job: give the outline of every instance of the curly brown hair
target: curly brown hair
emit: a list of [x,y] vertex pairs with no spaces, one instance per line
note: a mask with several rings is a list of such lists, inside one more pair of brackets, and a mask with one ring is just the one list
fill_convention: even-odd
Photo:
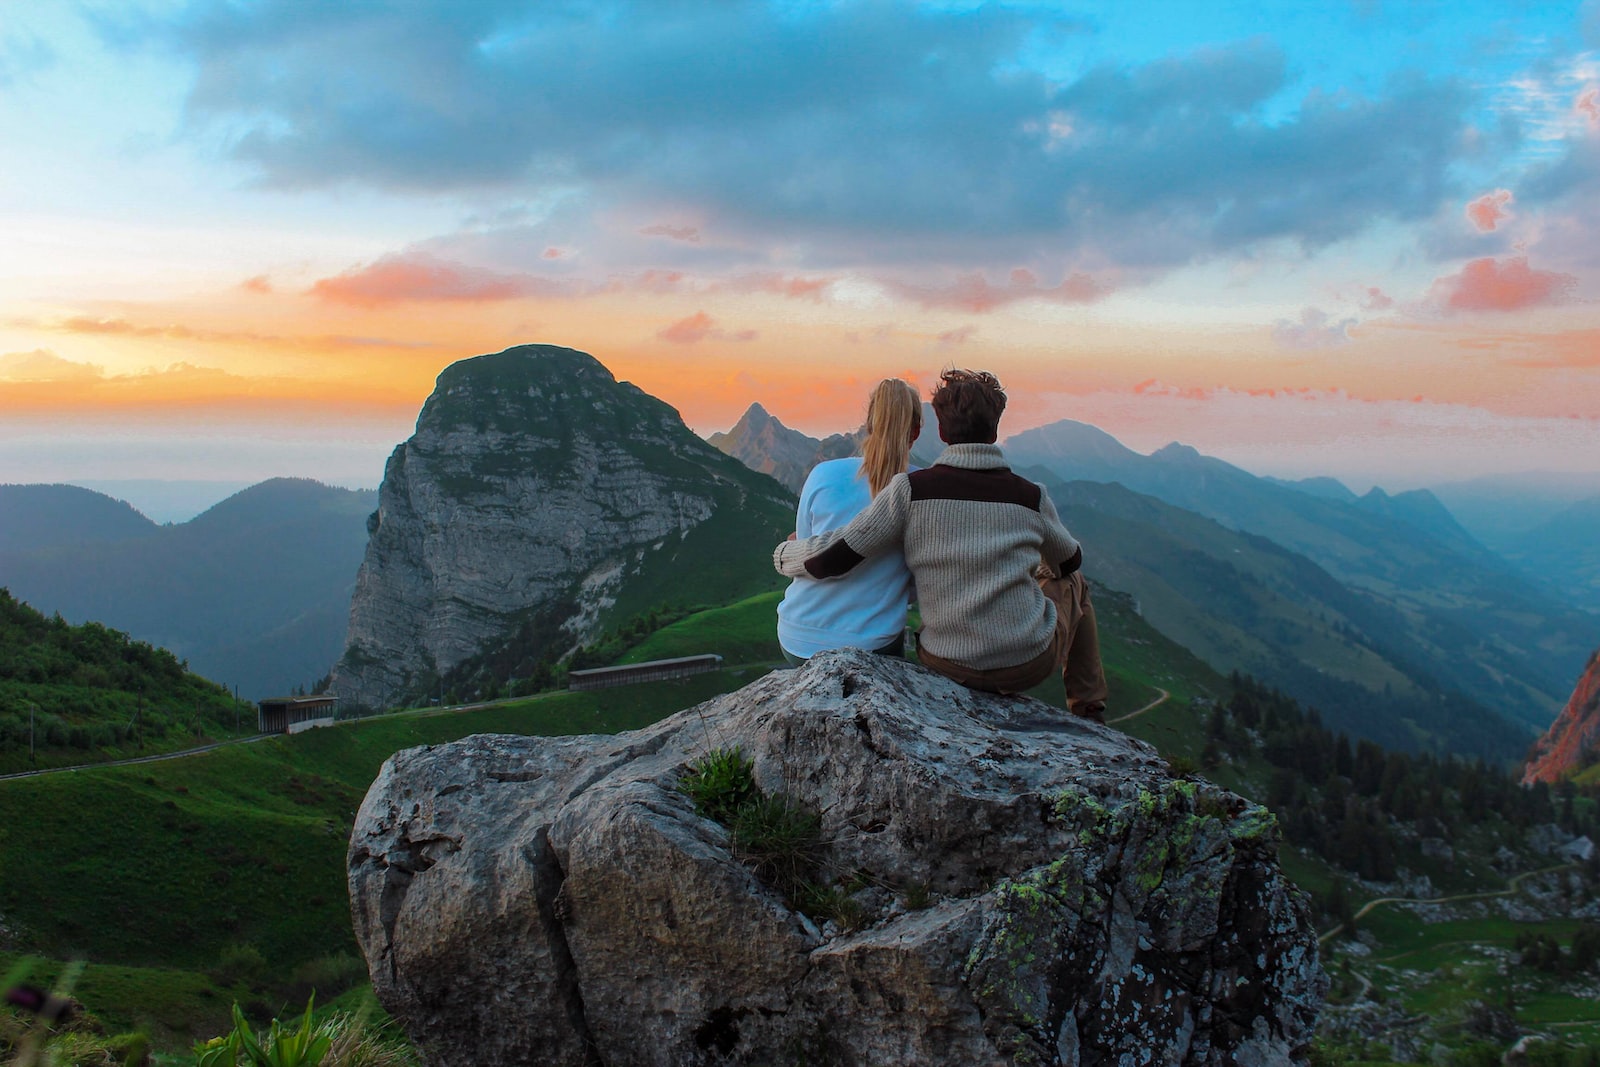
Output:
[[999,421],[1007,403],[1007,397],[997,378],[989,372],[950,368],[942,372],[939,385],[931,396],[931,402],[938,419],[941,439],[947,444],[976,443],[994,443],[997,438]]

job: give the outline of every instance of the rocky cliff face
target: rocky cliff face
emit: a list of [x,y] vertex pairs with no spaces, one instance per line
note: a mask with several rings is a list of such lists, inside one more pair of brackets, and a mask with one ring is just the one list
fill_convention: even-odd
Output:
[[757,403],[752,403],[735,426],[726,433],[715,433],[708,439],[710,444],[754,470],[771,476],[795,493],[799,493],[811,468],[822,461],[856,455],[862,434],[834,434],[820,441],[785,426]]
[[689,431],[674,409],[613,376],[594,358],[571,349],[532,344],[459,362],[444,370],[418,419],[416,433],[390,456],[352,602],[345,653],[333,671],[332,691],[342,699],[378,707],[431,687],[437,678],[517,632],[542,634],[545,643],[565,649],[593,630],[625,580],[681,544],[691,531],[737,512],[762,511],[776,531],[792,521],[792,507],[772,483],[757,478]]
[[1584,767],[1584,758],[1600,750],[1600,650],[1590,658],[1567,704],[1545,735],[1536,742],[1527,762],[1522,780],[1525,785],[1538,781],[1554,783],[1571,773]]
[[[1276,826],[1268,812],[1203,781],[1171,778],[1152,748],[1028,698],[974,694],[909,663],[848,650],[826,654],[631,735],[552,738],[485,736],[398,754],[386,763],[357,815],[348,858],[354,925],[380,999],[434,1064],[670,1065],[751,1064],[1288,1064],[1302,1059],[1326,985],[1305,906],[1275,864]],[[758,788],[819,814],[826,876],[853,890],[853,923],[811,919],[747,865],[724,826],[699,814],[678,786],[687,768],[711,749],[734,747],[751,758]]]

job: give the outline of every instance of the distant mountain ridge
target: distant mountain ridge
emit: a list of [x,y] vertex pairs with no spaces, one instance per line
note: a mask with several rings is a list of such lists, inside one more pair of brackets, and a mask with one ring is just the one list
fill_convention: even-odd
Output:
[[751,469],[771,476],[795,493],[799,493],[810,470],[819,462],[856,455],[863,432],[834,434],[820,441],[783,425],[758,403],[752,403],[733,427],[725,433],[713,433],[707,440],[714,447],[740,461]]
[[1479,543],[1426,491],[1388,495],[1379,490],[1351,502],[1274,483],[1175,443],[1146,456],[1125,448],[1104,432],[1080,423],[1063,422],[1018,434],[1004,443],[1013,466],[1063,480],[1080,479],[1117,483],[1239,530],[1260,535],[1313,561],[1342,583],[1389,601],[1409,623],[1416,668],[1535,730],[1542,730],[1556,714],[1590,650],[1600,642],[1600,616],[1580,610]]
[[236,494],[186,523],[158,527],[123,503],[77,487],[4,487],[0,495],[11,530],[29,530],[0,552],[0,583],[36,608],[78,622],[96,621],[173,651],[204,677],[240,688],[240,695],[254,699],[281,694],[321,678],[342,648],[350,594],[365,541],[365,519],[376,504],[377,493],[332,488],[308,479],[271,479]]
[[443,371],[417,419],[415,435],[397,447],[388,462],[351,606],[345,651],[332,673],[332,691],[348,702],[380,707],[419,697],[457,681],[479,687],[529,673],[595,636],[605,622],[669,602],[723,604],[779,585],[765,549],[793,527],[793,499],[778,483],[717,450],[687,428],[675,409],[628,383],[619,382],[592,355],[554,345],[526,345],[454,363]]
[[[865,424],[852,433],[837,433],[823,439],[814,438],[786,426],[757,403],[752,403],[735,426],[725,433],[715,432],[707,439],[710,444],[754,470],[773,476],[793,492],[799,494],[811,469],[821,462],[858,455],[867,435]],[[924,403],[922,407],[922,428],[911,450],[910,461],[913,466],[930,466],[943,449],[931,405]]]
[[1113,483],[1077,481],[1047,485],[1065,521],[1085,545],[1085,571],[1097,581],[1132,595],[1146,621],[1220,672],[1238,671],[1257,677],[1319,708],[1339,728],[1398,749],[1443,750],[1507,761],[1522,753],[1536,727],[1471,700],[1471,689],[1417,641],[1410,620],[1392,603],[1342,583],[1308,558],[1256,534],[1234,530],[1208,518]]
[[44,551],[74,545],[130,540],[153,535],[160,527],[127,503],[78,486],[59,484],[0,484],[0,553]]

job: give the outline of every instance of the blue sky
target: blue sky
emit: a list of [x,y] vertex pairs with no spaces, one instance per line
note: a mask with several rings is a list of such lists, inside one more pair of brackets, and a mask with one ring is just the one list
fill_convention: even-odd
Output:
[[[1494,466],[1591,468],[1600,454],[1600,234],[1600,4],[779,3],[269,2],[12,5],[0,23],[0,226],[0,402],[20,417],[0,432],[0,478],[80,477],[84,436],[126,442],[127,477],[264,475],[274,426],[347,427],[325,455],[284,471],[368,482],[445,363],[524,340],[573,344],[675,403],[698,430],[725,428],[751,400],[814,433],[849,425],[874,374],[925,379],[949,361],[989,364],[1020,384],[1019,422],[1084,417],[1147,449],[1172,436],[1275,473],[1310,472],[1319,461],[1350,478],[1412,483]],[[172,464],[173,433],[210,440],[217,466]],[[1353,427],[1330,444],[1305,427]]]

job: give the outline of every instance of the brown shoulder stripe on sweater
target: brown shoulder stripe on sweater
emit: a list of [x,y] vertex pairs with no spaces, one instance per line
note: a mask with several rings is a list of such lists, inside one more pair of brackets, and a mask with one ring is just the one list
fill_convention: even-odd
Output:
[[1041,491],[1038,485],[1013,473],[1005,467],[972,470],[942,465],[936,465],[909,474],[912,501],[954,500],[1017,505],[1037,512],[1040,508]]

